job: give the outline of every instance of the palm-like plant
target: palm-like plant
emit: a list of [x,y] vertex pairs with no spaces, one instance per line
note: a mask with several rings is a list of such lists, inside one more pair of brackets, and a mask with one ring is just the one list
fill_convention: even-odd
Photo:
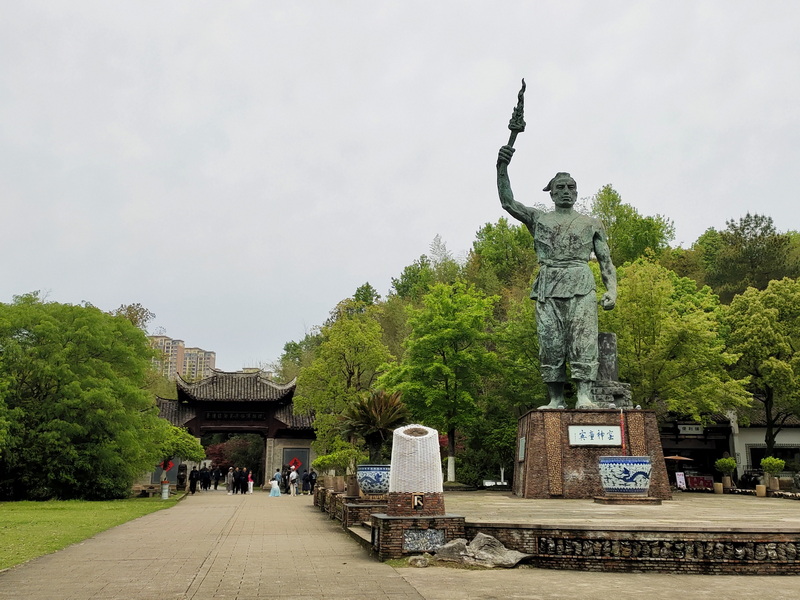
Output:
[[356,436],[363,438],[368,448],[370,464],[380,463],[382,450],[394,429],[407,423],[410,415],[406,405],[402,402],[400,391],[389,394],[382,390],[372,390],[369,395],[361,397],[350,404],[342,414],[342,429],[344,434],[349,437]]

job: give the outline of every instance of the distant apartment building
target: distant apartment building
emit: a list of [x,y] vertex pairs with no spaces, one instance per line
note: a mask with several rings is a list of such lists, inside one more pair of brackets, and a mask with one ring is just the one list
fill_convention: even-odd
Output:
[[153,365],[159,373],[168,378],[174,380],[179,375],[187,381],[194,381],[211,376],[215,363],[216,354],[196,347],[185,347],[185,341],[160,335],[158,336],[148,336],[153,347],[160,351],[161,356],[153,359]]
[[193,347],[191,348],[184,348],[183,371],[181,374],[183,378],[188,381],[196,381],[211,376],[212,371],[215,367],[215,352],[206,351],[200,348]]

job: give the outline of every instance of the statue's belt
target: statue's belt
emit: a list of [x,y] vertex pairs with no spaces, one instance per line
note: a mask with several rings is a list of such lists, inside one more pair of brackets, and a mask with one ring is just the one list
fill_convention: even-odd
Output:
[[541,302],[545,302],[547,297],[546,293],[549,274],[550,269],[566,269],[580,267],[584,267],[588,268],[587,262],[582,260],[565,260],[561,261],[549,260],[544,261],[540,261],[540,267],[536,282],[537,301]]

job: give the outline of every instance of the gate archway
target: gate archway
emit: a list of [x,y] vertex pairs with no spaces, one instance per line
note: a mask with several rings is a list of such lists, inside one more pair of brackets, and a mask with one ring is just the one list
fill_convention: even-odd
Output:
[[189,382],[177,377],[177,400],[157,398],[160,415],[176,426],[184,427],[193,435],[199,438],[208,433],[227,433],[258,434],[265,440],[263,470],[266,478],[283,466],[287,456],[291,458],[303,457],[310,463],[315,458],[310,444],[315,438],[313,427],[313,417],[295,415],[293,411],[293,397],[295,390],[295,380],[285,384],[278,384],[272,381],[262,372],[227,372],[215,370],[211,376],[196,382]]

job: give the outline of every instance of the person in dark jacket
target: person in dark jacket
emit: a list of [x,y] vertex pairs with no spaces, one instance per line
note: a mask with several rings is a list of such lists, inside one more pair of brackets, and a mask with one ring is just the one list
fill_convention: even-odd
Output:
[[200,477],[199,473],[197,470],[196,466],[193,466],[191,471],[189,475],[190,488],[190,492],[193,496],[197,490],[197,483]]
[[290,484],[289,477],[290,473],[290,469],[287,465],[283,465],[282,474],[282,479],[283,489],[284,493],[289,494]]
[[200,471],[200,478],[201,490],[206,491],[210,490],[211,480],[211,474],[209,470],[206,466],[203,466]]
[[310,491],[313,495],[314,490],[317,480],[317,474],[314,469],[312,469],[309,475]]
[[214,490],[217,491],[219,483],[222,478],[222,472],[218,466],[213,469],[212,475]]
[[246,490],[246,476],[244,472],[241,467],[238,467],[235,472],[234,494],[238,493],[243,494]]

